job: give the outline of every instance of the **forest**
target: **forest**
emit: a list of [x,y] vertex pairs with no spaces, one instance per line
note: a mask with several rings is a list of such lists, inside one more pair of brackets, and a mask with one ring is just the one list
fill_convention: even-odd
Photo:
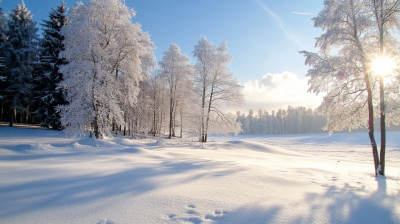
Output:
[[228,66],[231,61],[226,42],[215,45],[203,36],[194,47],[193,56],[197,61],[191,65],[188,56],[182,53],[178,45],[171,43],[169,48],[163,55],[162,60],[157,63],[153,51],[155,46],[147,32],[142,31],[140,24],[132,22],[136,12],[117,0],[92,1],[86,5],[79,3],[69,11],[64,2],[50,12],[47,20],[42,22],[42,35],[39,35],[39,28],[23,1],[5,16],[0,7],[0,47],[1,61],[0,81],[1,89],[0,94],[1,106],[0,121],[7,122],[12,126],[14,122],[34,124],[58,130],[64,129],[68,133],[73,135],[89,133],[98,139],[117,130],[122,131],[124,135],[153,135],[166,134],[170,138],[177,136],[182,137],[183,132],[200,137],[200,141],[206,142],[209,133],[237,133],[241,130],[234,114],[226,113],[224,109],[244,105],[242,87],[234,77]]

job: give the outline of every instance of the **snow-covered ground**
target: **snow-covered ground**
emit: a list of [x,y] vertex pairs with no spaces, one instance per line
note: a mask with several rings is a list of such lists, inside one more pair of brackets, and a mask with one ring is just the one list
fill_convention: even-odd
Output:
[[154,140],[136,140],[117,138],[100,141],[66,138],[61,133],[47,130],[0,127],[0,223],[166,223],[376,223],[400,223],[400,133],[388,133],[387,178],[374,179],[372,158],[367,133],[337,134],[330,136],[326,134],[274,136],[211,137],[211,142],[203,145],[191,141],[165,140],[158,143]]

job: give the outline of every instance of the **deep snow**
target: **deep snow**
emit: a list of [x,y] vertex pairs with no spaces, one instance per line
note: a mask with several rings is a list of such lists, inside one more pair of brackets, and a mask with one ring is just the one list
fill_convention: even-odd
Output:
[[97,141],[85,138],[67,138],[62,133],[48,130],[0,127],[0,223],[180,223],[400,223],[400,132],[388,133],[387,178],[374,179],[372,157],[366,133],[326,134],[303,135],[212,137],[210,142],[202,145],[189,139],[182,141],[178,139],[159,141],[155,139],[137,140],[118,138]]

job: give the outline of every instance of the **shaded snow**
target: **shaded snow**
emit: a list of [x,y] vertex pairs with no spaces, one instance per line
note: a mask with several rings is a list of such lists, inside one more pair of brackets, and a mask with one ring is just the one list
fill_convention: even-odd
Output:
[[113,138],[102,140],[65,138],[61,133],[55,131],[0,127],[0,223],[88,223],[109,224],[132,223],[358,223],[400,223],[400,184],[398,178],[400,171],[400,138],[396,138],[400,133],[388,133],[387,178],[374,179],[371,153],[367,133],[339,134],[331,136],[323,134],[311,135],[212,137],[211,142],[202,145],[190,140],[164,140],[161,146],[156,140],[135,140],[123,138]]

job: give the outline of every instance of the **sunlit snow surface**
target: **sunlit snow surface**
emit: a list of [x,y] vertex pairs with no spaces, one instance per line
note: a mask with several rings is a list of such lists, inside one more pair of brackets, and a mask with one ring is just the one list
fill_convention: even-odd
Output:
[[0,127],[0,223],[87,223],[102,224],[143,223],[353,223],[400,223],[400,133],[388,133],[387,177],[376,180],[373,174],[372,154],[367,133],[335,134],[331,136],[324,134],[265,136],[211,137],[210,142],[202,145],[192,139],[178,140],[137,140],[118,138],[96,141],[92,139],[74,139],[65,137],[62,133],[46,130]]

